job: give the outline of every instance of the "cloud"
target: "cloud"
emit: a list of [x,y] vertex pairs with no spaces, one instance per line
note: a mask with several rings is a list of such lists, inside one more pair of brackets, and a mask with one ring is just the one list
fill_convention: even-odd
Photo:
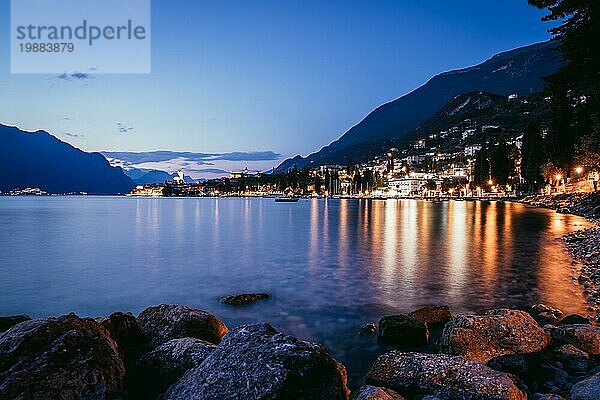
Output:
[[202,168],[198,169],[188,169],[189,172],[198,173],[205,173],[214,174],[225,175],[229,174],[229,171],[223,170],[224,169],[212,168]]
[[68,81],[73,80],[81,80],[94,79],[94,76],[88,73],[80,72],[75,71],[74,73],[68,74],[66,72],[59,75],[56,77],[59,79]]
[[102,152],[107,157],[117,159],[133,164],[137,164],[153,162],[162,162],[174,160],[180,160],[184,162],[190,162],[202,165],[213,165],[213,161],[237,161],[235,162],[245,161],[249,162],[256,161],[275,161],[280,159],[280,154],[272,151],[242,152],[212,153],[178,152],[170,151],[153,151],[149,152]]
[[78,138],[83,138],[84,136],[85,135],[71,133],[69,132],[65,132],[62,134],[69,137]]
[[132,127],[129,127],[119,122],[118,121],[117,126],[119,133],[127,133],[135,128]]

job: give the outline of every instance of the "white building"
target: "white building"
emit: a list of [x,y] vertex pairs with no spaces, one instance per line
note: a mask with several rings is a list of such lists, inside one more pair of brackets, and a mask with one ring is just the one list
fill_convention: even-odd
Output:
[[478,144],[473,144],[475,145],[471,145],[465,146],[464,151],[464,155],[469,157],[470,156],[472,157],[476,155],[478,151],[482,150],[482,146]]
[[392,196],[400,196],[405,197],[417,195],[421,194],[422,187],[427,183],[425,180],[417,179],[405,178],[403,179],[395,179],[388,181],[388,185],[390,189],[388,193]]

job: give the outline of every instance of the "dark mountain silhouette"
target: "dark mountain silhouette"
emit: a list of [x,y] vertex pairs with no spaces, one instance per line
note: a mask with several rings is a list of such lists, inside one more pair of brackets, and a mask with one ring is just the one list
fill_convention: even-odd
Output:
[[85,192],[91,194],[120,194],[128,192],[134,186],[134,182],[124,174],[121,168],[111,167],[107,160],[99,153],[87,153],[72,146],[43,131],[39,131],[31,133],[22,131],[18,128],[0,125],[0,191],[4,192],[14,189],[21,189],[29,187],[39,188],[51,193],[64,193]]
[[407,134],[416,128],[418,124],[431,116],[455,96],[474,91],[484,91],[505,96],[511,94],[526,95],[544,90],[546,84],[542,78],[558,71],[562,65],[560,56],[554,48],[557,45],[553,42],[544,42],[501,53],[479,65],[459,70],[442,73],[432,78],[424,85],[404,96],[378,107],[338,139],[327,146],[305,158],[300,156],[284,161],[276,170],[286,171],[294,167],[315,166],[332,163],[345,164],[349,158],[359,162],[367,161],[371,156],[379,154],[392,146],[402,144]]

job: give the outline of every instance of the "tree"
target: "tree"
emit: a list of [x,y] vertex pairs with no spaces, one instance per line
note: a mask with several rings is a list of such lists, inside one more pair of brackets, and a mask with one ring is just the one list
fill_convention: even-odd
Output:
[[316,193],[320,193],[323,185],[323,180],[320,175],[317,174],[314,179],[315,189]]
[[583,137],[576,149],[576,162],[589,171],[600,171],[600,134],[595,132],[590,135]]
[[490,175],[490,166],[487,153],[487,148],[485,146],[477,153],[474,168],[474,183],[478,186],[484,185],[489,179]]
[[530,191],[536,189],[542,180],[540,173],[540,169],[544,161],[543,140],[541,135],[539,126],[534,122],[530,121],[527,126],[523,138],[523,142],[521,154],[521,175],[528,183]]
[[500,143],[496,148],[492,156],[491,169],[491,175],[492,179],[500,185],[505,185],[508,183],[508,179],[511,175],[514,169],[514,165],[510,157],[508,146],[504,143]]
[[[542,21],[559,21],[559,25],[549,30],[553,35],[565,64],[557,73],[547,78],[554,105],[554,117],[550,128],[548,149],[551,160],[570,173],[576,146],[578,153],[592,151],[589,155],[593,157],[594,146],[588,146],[595,141],[596,146],[600,145],[598,141],[600,134],[600,66],[600,0],[529,0],[529,4],[549,11]],[[574,99],[580,109],[574,118],[568,115]]]
[[564,90],[555,86],[554,90],[558,92],[553,96],[552,107],[552,116],[551,123],[546,140],[546,145],[545,149],[549,159],[552,163],[561,168],[568,170],[573,159],[576,141],[573,129],[573,114],[571,108],[570,99]]
[[546,183],[551,183],[555,180],[558,175],[562,175],[562,171],[556,166],[551,162],[549,162],[541,166],[541,173]]

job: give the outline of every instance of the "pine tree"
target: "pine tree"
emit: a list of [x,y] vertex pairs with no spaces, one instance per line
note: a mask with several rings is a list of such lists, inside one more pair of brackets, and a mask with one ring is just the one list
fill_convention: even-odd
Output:
[[[555,74],[547,78],[554,105],[554,116],[550,130],[548,147],[550,158],[555,164],[570,173],[572,169],[576,146],[580,157],[585,157],[582,153],[600,146],[600,0],[528,0],[530,4],[542,9],[548,9],[549,13],[542,21],[559,21],[559,25],[550,30],[565,63],[564,67]],[[567,112],[567,107],[572,108],[572,100],[583,105],[585,115],[578,115],[582,110],[577,110],[575,118]]]
[[521,154],[521,175],[528,183],[530,191],[537,189],[542,182],[542,179],[540,169],[544,162],[543,139],[541,135],[539,125],[532,121],[530,121],[527,126],[523,138],[523,142]]

